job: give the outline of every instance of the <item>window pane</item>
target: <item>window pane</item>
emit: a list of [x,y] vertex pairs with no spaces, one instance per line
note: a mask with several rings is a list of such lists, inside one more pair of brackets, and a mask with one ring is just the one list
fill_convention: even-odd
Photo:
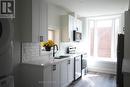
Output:
[[48,30],[48,40],[53,40],[54,42],[54,31],[52,30]]
[[100,21],[97,21],[97,29],[96,27],[97,31],[97,53],[98,57],[106,57],[110,58],[111,56],[111,48],[112,34],[112,28],[113,30],[112,24],[112,20],[104,20]]
[[90,48],[91,46],[90,51],[90,56],[94,56],[94,21],[91,21],[89,22],[90,26],[89,25],[90,33]]

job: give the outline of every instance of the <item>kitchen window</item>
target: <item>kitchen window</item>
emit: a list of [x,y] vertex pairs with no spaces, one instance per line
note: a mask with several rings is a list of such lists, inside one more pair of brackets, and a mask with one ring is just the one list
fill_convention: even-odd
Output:
[[48,30],[48,40],[53,40],[54,42],[54,39],[55,35],[54,30]]
[[91,57],[100,58],[116,58],[116,54],[117,42],[117,35],[120,24],[120,17],[118,16],[113,16],[111,17],[100,17],[90,18],[88,22],[89,36],[89,41],[90,43],[89,46],[90,44],[89,48],[90,46],[89,54]]
[[53,40],[59,47],[60,37],[60,30],[55,28],[48,28],[48,40]]

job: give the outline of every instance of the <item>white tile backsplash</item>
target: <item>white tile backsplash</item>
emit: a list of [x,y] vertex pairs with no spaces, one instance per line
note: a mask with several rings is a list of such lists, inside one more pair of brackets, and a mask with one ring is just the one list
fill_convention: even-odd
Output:
[[[22,61],[25,62],[30,60],[44,58],[46,60],[47,60],[51,58],[52,58],[52,51],[47,52],[49,51],[41,51],[41,49],[39,43],[22,43]],[[80,52],[84,52],[82,50],[84,47],[81,43],[77,42],[61,42],[59,47],[60,47],[57,53],[56,52],[57,57],[58,55],[62,55],[66,54],[66,48],[69,46],[73,46],[74,47],[75,46],[76,47],[76,51],[82,53]]]
[[45,51],[41,52],[40,44],[38,43],[22,43],[22,62],[25,62],[34,60],[38,59],[37,60],[42,58],[43,59],[44,58],[46,60],[50,59],[51,56],[52,58],[52,51],[48,52],[49,51]]
[[60,45],[60,53],[62,54],[66,54],[66,51],[67,47],[71,47],[69,46],[76,47],[77,48],[79,43],[69,42],[61,42]]
[[29,59],[34,57],[39,56],[40,52],[39,54],[39,43],[22,43],[22,61],[29,60]]
[[86,53],[87,52],[86,47],[86,45],[84,43],[80,42],[61,42],[60,45],[60,52],[61,54],[65,54],[66,52],[66,48],[69,46],[76,47],[76,53]]

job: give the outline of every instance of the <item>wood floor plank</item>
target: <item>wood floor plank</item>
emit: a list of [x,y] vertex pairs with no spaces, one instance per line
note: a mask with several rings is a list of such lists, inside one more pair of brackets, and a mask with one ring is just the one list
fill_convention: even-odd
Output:
[[116,76],[114,75],[100,73],[90,72],[88,74],[84,76],[78,81],[73,83],[72,85],[68,86],[69,87],[116,87]]

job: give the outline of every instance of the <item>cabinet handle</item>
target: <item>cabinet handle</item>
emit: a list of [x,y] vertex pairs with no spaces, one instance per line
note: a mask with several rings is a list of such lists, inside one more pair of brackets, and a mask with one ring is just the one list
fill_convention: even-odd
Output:
[[52,70],[55,71],[56,69],[56,65],[53,65]]

